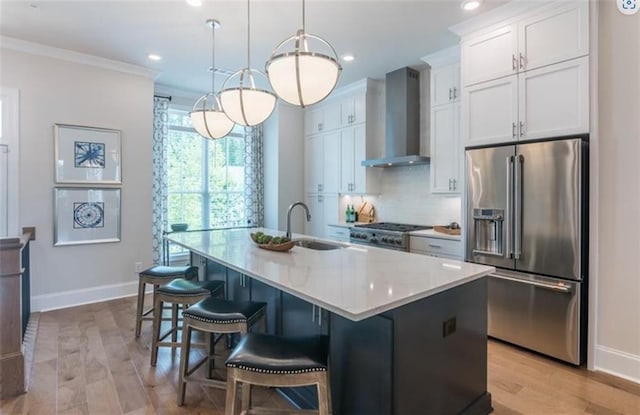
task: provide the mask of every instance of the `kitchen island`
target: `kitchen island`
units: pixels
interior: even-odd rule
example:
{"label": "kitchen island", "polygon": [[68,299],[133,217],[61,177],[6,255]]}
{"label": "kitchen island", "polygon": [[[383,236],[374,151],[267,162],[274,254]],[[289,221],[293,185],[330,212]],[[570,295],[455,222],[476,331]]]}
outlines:
{"label": "kitchen island", "polygon": [[[486,275],[494,270],[490,267],[376,248],[345,244],[343,249],[320,251],[297,247],[285,253],[260,249],[250,240],[250,234],[258,229],[235,229],[213,231],[173,233],[167,239],[191,251],[194,264],[203,267],[204,278],[225,280],[228,298],[266,301],[270,332],[289,336],[321,333],[330,335],[332,404],[334,414],[485,414],[491,412],[491,399],[487,391],[487,304]],[[312,407],[316,404],[313,389],[299,388],[283,391],[293,402],[302,407]],[[282,233],[273,230],[259,229],[270,235]]]}

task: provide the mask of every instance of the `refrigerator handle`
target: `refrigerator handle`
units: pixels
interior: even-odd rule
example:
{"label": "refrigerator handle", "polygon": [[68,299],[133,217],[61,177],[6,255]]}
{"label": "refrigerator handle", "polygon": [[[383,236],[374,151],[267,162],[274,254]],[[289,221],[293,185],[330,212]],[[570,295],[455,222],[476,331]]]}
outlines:
{"label": "refrigerator handle", "polygon": [[505,218],[505,258],[513,258],[512,241],[512,222],[513,200],[513,172],[514,156],[510,156],[506,158],[506,193],[507,197],[506,201]]}
{"label": "refrigerator handle", "polygon": [[514,259],[520,259],[521,252],[522,230],[522,173],[523,175],[522,166],[525,158],[521,155],[516,156],[515,170],[514,203]]}

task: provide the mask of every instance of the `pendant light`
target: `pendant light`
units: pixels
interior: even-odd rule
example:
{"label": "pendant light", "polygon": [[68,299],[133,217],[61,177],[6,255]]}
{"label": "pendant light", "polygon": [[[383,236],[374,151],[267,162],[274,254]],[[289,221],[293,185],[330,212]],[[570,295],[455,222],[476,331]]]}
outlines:
{"label": "pendant light", "polygon": [[[305,27],[305,0],[302,0],[302,29],[298,30],[296,34],[280,43],[274,50],[266,65],[266,72],[272,87],[278,97],[289,103],[303,107],[314,104],[324,99],[332,92],[336,85],[342,69],[335,49],[326,41],[320,37],[306,32]],[[312,52],[311,46],[321,48]],[[289,50],[284,49],[286,44]],[[323,48],[326,53],[322,52]]]}
{"label": "pendant light", "polygon": [[[266,76],[261,72],[255,69],[251,68],[250,61],[251,54],[250,49],[250,0],[247,0],[247,67],[229,76],[223,86],[220,96],[222,107],[229,118],[236,123],[245,126],[254,126],[259,124],[266,120],[272,113],[275,107],[277,96],[268,90],[268,82]],[[262,82],[262,85],[256,86],[256,82]]]}
{"label": "pendant light", "polygon": [[233,121],[229,119],[222,109],[218,96],[215,93],[215,29],[220,26],[220,22],[210,18],[206,23],[211,27],[212,33],[212,54],[211,77],[211,91],[198,99],[189,115],[193,126],[198,133],[206,138],[215,139],[224,137],[230,133],[234,126]]}

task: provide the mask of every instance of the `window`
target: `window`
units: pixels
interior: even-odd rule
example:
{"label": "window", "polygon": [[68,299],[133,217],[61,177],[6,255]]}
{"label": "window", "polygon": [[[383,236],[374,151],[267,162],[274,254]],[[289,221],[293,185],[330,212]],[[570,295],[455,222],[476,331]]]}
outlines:
{"label": "window", "polygon": [[190,230],[252,225],[255,219],[247,211],[247,206],[252,202],[245,199],[252,194],[246,191],[246,177],[251,177],[250,166],[245,166],[247,142],[251,140],[250,132],[245,133],[244,127],[236,126],[229,136],[218,140],[208,140],[196,133],[191,124],[188,112],[170,108],[168,112],[167,166],[168,198],[167,209],[168,223],[187,223]]}

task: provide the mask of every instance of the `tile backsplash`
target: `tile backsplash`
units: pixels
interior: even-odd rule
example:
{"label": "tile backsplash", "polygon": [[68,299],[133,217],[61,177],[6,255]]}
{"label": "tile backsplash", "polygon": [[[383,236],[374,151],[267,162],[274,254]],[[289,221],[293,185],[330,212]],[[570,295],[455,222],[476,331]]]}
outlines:
{"label": "tile backsplash", "polygon": [[442,225],[455,221],[461,223],[461,196],[438,195],[430,193],[430,164],[413,166],[385,168],[382,173],[381,193],[377,195],[355,196],[341,196],[340,201],[340,219],[343,220],[347,204],[357,206],[364,200],[374,204],[376,211],[376,220],[390,222],[430,225]]}

